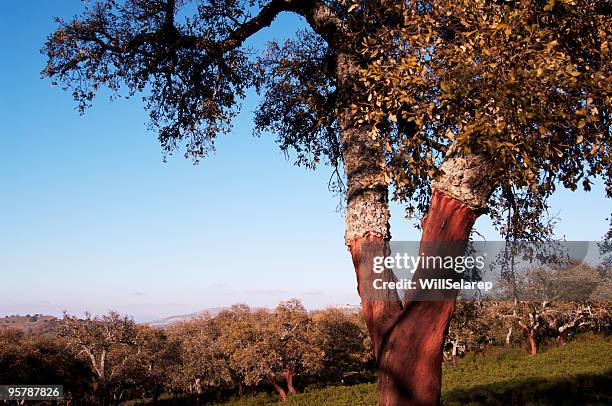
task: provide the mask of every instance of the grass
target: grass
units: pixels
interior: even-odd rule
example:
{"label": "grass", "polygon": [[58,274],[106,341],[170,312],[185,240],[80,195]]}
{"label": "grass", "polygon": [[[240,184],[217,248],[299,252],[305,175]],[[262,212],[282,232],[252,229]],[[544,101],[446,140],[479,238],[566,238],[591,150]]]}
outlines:
{"label": "grass", "polygon": [[[484,356],[472,354],[458,361],[455,366],[445,365],[443,369],[443,386],[442,401],[445,405],[612,405],[612,338],[590,335],[579,337],[562,347],[551,346],[535,357],[530,357],[521,349],[491,348]],[[287,402],[279,402],[276,394],[266,393],[239,398],[223,403],[216,403],[215,406],[262,406],[266,405],[303,406],[372,406],[377,405],[376,384],[360,384],[351,386],[333,386],[320,389],[307,389],[302,393],[290,396]]]}
{"label": "grass", "polygon": [[577,339],[562,347],[552,347],[534,357],[528,357],[520,350],[505,352],[501,349],[491,352],[484,358],[473,356],[466,357],[454,367],[446,367],[443,374],[443,403],[448,405],[471,404],[509,405],[612,404],[612,340],[588,335]]}

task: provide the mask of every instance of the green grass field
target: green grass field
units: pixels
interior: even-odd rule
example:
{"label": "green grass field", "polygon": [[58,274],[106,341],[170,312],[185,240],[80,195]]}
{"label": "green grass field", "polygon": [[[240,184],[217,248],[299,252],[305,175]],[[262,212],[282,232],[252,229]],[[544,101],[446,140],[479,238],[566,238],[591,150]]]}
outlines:
{"label": "green grass field", "polygon": [[[445,366],[443,373],[443,404],[448,405],[482,404],[495,405],[612,405],[612,340],[594,336],[583,336],[562,347],[552,346],[533,358],[529,357],[520,349],[505,350],[500,348],[489,350],[485,356],[471,355],[458,361],[455,366]],[[262,394],[243,398],[217,405],[230,406],[291,405],[329,405],[338,406],[377,405],[376,384],[360,384],[362,385],[329,387],[321,389],[308,389],[303,393],[291,396],[287,402],[281,403],[274,394]]]}

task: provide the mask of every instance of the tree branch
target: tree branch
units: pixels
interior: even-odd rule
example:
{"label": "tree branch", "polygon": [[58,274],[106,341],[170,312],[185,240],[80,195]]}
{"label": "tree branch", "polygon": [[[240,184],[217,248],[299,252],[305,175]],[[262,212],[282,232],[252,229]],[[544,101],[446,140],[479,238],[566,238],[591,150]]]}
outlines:
{"label": "tree branch", "polygon": [[169,1],[169,5],[166,9],[167,15],[165,19],[165,23],[161,29],[152,33],[142,33],[137,35],[126,44],[126,51],[135,51],[144,44],[165,40],[170,43],[169,50],[181,48],[204,49],[212,59],[222,56],[225,53],[239,48],[248,38],[263,29],[270,26],[274,20],[280,13],[285,11],[297,13],[305,18],[316,33],[320,35],[330,44],[335,44],[344,39],[344,27],[341,21],[329,7],[320,1],[306,0],[272,0],[262,8],[258,15],[243,24],[239,25],[228,37],[219,42],[211,41],[199,36],[189,35],[181,35],[174,25],[174,1]]}

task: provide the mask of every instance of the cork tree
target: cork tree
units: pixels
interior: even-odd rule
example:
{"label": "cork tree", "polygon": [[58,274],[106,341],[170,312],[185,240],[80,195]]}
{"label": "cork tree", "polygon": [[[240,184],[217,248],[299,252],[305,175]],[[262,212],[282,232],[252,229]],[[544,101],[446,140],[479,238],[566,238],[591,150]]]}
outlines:
{"label": "cork tree", "polygon": [[112,310],[107,313],[100,317],[92,315],[86,312],[83,320],[65,313],[61,324],[59,333],[65,340],[72,351],[88,363],[91,370],[91,377],[96,383],[100,406],[119,403],[128,373],[130,360],[133,354],[133,349],[137,344],[138,331],[135,322],[127,316],[122,316]]}
{"label": "cork tree", "polygon": [[[423,241],[467,241],[476,218],[487,210],[500,223],[506,207],[510,217],[503,231],[524,238],[547,231],[539,216],[556,185],[590,187],[592,178],[609,170],[609,68],[607,56],[610,22],[605,2],[577,0],[571,7],[565,2],[398,1],[264,0],[212,0],[190,3],[173,0],[107,0],[93,3],[71,21],[58,20],[58,29],[50,35],[43,50],[49,59],[42,73],[71,91],[82,111],[92,102],[98,89],[105,86],[115,94],[131,96],[141,92],[163,150],[169,154],[181,150],[196,162],[213,150],[216,136],[228,132],[247,89],[254,86],[263,97],[255,118],[256,130],[275,132],[280,149],[294,154],[297,163],[311,168],[325,162],[343,170],[346,183],[346,243],[352,255],[365,317],[379,371],[380,404],[431,404],[439,401],[442,346],[455,301],[452,294],[434,302],[399,298],[395,291],[371,291],[372,258],[389,254],[389,188],[416,213],[428,214],[423,222]],[[282,44],[273,43],[257,54],[243,44],[285,12],[301,15],[309,27]],[[383,277],[394,279],[388,269]]]}
{"label": "cork tree", "polygon": [[[404,20],[397,28],[385,29],[363,41],[362,52],[369,57],[368,67],[362,71],[361,80],[368,102],[354,107],[371,126],[372,136],[386,147],[387,172],[396,198],[408,204],[409,214],[421,218],[422,241],[467,241],[477,218],[487,213],[507,239],[523,241],[537,241],[551,237],[552,228],[546,217],[547,200],[558,187],[589,190],[597,177],[605,182],[607,198],[612,196],[610,148],[610,106],[611,100],[609,42],[612,24],[610,5],[602,1],[441,1],[411,2],[403,8]],[[390,377],[378,381],[388,386],[389,404],[434,403],[439,397],[441,369],[441,346],[455,303],[456,291],[445,291],[437,302],[419,301],[397,297],[397,310],[390,327],[384,331],[379,365]],[[440,255],[454,246],[448,244],[436,247]],[[409,374],[404,373],[406,362],[417,367]]]}

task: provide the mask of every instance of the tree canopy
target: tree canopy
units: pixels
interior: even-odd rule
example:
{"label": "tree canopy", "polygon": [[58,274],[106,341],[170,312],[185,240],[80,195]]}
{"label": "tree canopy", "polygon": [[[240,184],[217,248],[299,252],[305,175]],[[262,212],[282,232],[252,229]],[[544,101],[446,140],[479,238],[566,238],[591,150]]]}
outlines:
{"label": "tree canopy", "polygon": [[[210,0],[206,1],[108,0],[86,5],[84,12],[70,21],[58,20],[59,28],[49,37],[42,51],[49,59],[41,74],[71,90],[81,112],[88,107],[100,88],[105,87],[111,90],[114,96],[125,95],[129,97],[143,91],[151,126],[158,134],[161,145],[167,154],[183,146],[186,155],[197,161],[212,150],[217,135],[228,132],[248,88],[255,86],[265,97],[256,116],[257,130],[275,130],[282,150],[295,149],[298,164],[316,165],[323,155],[337,166],[340,158],[337,135],[334,67],[335,49],[354,47],[348,33],[364,27],[348,13],[351,6],[342,2],[287,0]],[[260,53],[243,45],[245,40],[269,25],[281,12],[293,12],[305,18],[312,29],[283,44],[273,43]]]}
{"label": "tree canopy", "polygon": [[[150,122],[167,154],[183,147],[186,155],[197,161],[213,149],[216,136],[229,131],[248,87],[254,87],[264,96],[255,117],[256,132],[273,131],[283,152],[294,152],[298,164],[313,167],[324,160],[340,166],[343,156],[339,135],[338,111],[344,107],[374,128],[373,136],[387,147],[387,182],[394,187],[395,198],[408,203],[409,214],[425,214],[429,203],[430,183],[439,173],[444,157],[474,151],[490,154],[501,171],[491,175],[499,183],[488,211],[505,234],[534,239],[551,232],[545,220],[546,200],[559,184],[571,189],[590,189],[596,176],[605,176],[608,196],[612,194],[610,155],[610,71],[608,39],[612,29],[610,5],[604,0],[436,1],[372,1],[224,0],[196,1],[111,0],[89,4],[81,15],[69,21],[58,20],[59,28],[49,37],[43,50],[49,61],[42,73],[71,90],[82,112],[90,104],[100,87],[107,87],[116,95],[132,96],[143,91]],[[282,12],[294,12],[304,17],[312,30],[300,32],[283,43],[271,42],[263,51],[246,48],[243,42],[269,24]],[[361,68],[360,85],[348,96],[337,82],[340,52],[352,53]]]}
{"label": "tree canopy", "polygon": [[572,190],[579,188],[590,190],[595,177],[604,176],[608,197],[612,196],[610,145],[611,66],[609,58],[609,41],[612,31],[612,16],[609,2],[595,0],[557,1],[523,0],[519,1],[439,0],[398,3],[404,14],[403,24],[383,29],[363,40],[361,49],[369,63],[361,78],[367,101],[354,106],[373,127],[373,135],[388,146],[389,179],[399,200],[408,202],[412,212],[425,213],[429,201],[430,183],[438,176],[444,159],[456,155],[482,153],[490,157],[499,171],[481,176],[497,178],[498,188],[489,207],[491,216],[499,223],[508,220],[502,231],[520,238],[536,238],[551,231],[541,216],[546,207],[546,200],[559,184]]}

